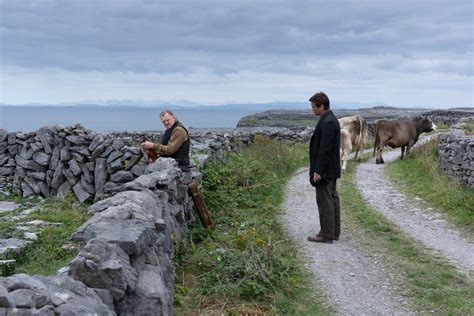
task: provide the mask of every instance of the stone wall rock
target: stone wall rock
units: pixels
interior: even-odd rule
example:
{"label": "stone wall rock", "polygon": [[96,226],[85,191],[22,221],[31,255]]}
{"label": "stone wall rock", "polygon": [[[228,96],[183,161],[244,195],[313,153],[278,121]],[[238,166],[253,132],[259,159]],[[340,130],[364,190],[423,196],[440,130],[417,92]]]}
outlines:
{"label": "stone wall rock", "polygon": [[471,188],[474,188],[474,135],[466,135],[463,126],[467,121],[474,121],[474,116],[464,118],[458,123],[454,125],[446,132],[441,135],[438,147],[439,157],[438,162],[441,169],[449,176],[465,184]]}

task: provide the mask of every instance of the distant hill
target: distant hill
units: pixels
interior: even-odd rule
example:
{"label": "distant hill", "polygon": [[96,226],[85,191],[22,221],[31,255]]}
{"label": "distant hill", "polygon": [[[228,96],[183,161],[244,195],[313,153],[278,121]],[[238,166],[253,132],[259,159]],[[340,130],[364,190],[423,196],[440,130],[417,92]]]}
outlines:
{"label": "distant hill", "polygon": [[[370,126],[379,120],[384,119],[392,120],[413,117],[421,115],[431,117],[437,123],[443,123],[449,125],[458,120],[462,117],[469,116],[474,114],[474,108],[469,108],[461,109],[434,110],[415,108],[401,108],[382,106],[376,106],[378,107],[354,109],[334,109],[333,111],[337,118],[359,114],[365,118]],[[310,109],[300,110],[291,110],[285,109],[283,110],[269,110],[242,117],[236,127],[299,127],[314,126],[319,119],[314,115]]]}
{"label": "distant hill", "polygon": [[[310,102],[289,102],[283,101],[279,102],[255,103],[229,103],[217,105],[207,105],[185,100],[177,100],[167,101],[153,100],[149,101],[137,100],[92,100],[73,103],[49,104],[41,104],[37,103],[23,104],[20,106],[33,106],[37,107],[41,106],[52,107],[78,107],[82,108],[105,107],[118,107],[122,108],[133,107],[139,107],[163,109],[182,109],[201,108],[221,110],[257,110],[259,111],[276,110],[310,109]],[[336,101],[331,103],[332,109],[347,109],[370,108],[376,106],[385,106],[384,104],[378,103],[343,102]],[[19,106],[21,105],[0,104],[0,106]]]}

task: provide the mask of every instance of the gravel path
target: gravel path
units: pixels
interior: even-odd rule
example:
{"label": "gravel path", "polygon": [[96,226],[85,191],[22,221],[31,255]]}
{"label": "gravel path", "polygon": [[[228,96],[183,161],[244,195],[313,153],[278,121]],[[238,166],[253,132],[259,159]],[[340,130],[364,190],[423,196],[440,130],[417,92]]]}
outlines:
{"label": "gravel path", "polygon": [[[446,257],[450,262],[460,270],[470,276],[474,270],[474,242],[465,237],[452,225],[445,220],[443,214],[429,207],[420,198],[414,199],[398,191],[395,185],[384,173],[384,165],[376,165],[373,158],[360,164],[357,169],[356,184],[365,201],[382,214],[405,233],[425,246],[435,251],[439,255]],[[391,162],[398,158],[400,154],[400,149],[384,152],[383,156],[386,163]]]}
{"label": "gravel path", "polygon": [[[306,241],[307,235],[314,235],[319,229],[319,221],[314,189],[308,182],[308,169],[304,168],[287,183],[283,220],[285,227],[305,258],[307,268],[314,276],[312,281],[315,287],[322,288],[331,302],[342,315],[405,315],[416,314],[410,308],[409,300],[396,290],[400,286],[403,278],[395,268],[386,265],[380,257],[384,255],[373,251],[370,240],[361,232],[352,231],[344,225],[344,214],[341,214],[342,226],[340,240],[331,244],[314,243]],[[474,243],[462,234],[452,225],[445,220],[443,214],[429,207],[419,198],[413,199],[398,191],[395,186],[384,173],[384,165],[376,165],[373,158],[358,165],[356,173],[356,184],[365,201],[408,235],[447,260],[471,278],[474,267]],[[401,150],[397,149],[383,153],[386,163],[392,162],[399,157]],[[428,139],[419,139],[419,145]]]}
{"label": "gravel path", "polygon": [[292,178],[287,185],[284,207],[283,221],[286,228],[300,249],[300,253],[306,257],[307,267],[314,275],[313,283],[315,287],[322,288],[332,303],[342,315],[391,315],[398,314],[402,315],[413,314],[409,306],[408,299],[396,293],[398,275],[388,267],[383,265],[377,256],[370,248],[370,241],[364,240],[364,236],[349,231],[343,226],[340,240],[331,244],[313,243],[306,240],[308,235],[314,235],[319,229],[319,222],[314,189],[308,182],[308,170],[304,169]]}

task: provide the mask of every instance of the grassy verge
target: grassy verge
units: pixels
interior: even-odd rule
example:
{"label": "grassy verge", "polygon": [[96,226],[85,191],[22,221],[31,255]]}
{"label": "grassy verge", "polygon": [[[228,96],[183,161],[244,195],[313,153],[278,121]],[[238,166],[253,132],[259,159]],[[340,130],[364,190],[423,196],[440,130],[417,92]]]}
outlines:
{"label": "grassy verge", "polygon": [[383,216],[372,209],[365,204],[354,184],[355,162],[349,161],[347,172],[340,182],[339,194],[341,199],[342,212],[345,220],[359,231],[364,231],[375,246],[373,251],[383,253],[385,260],[402,271],[407,283],[403,293],[410,297],[419,312],[429,312],[441,315],[474,315],[474,284],[442,258],[434,257],[412,240],[404,235],[400,230],[386,220]]}
{"label": "grassy verge", "polygon": [[408,154],[407,159],[397,161],[387,166],[389,175],[398,185],[400,189],[413,196],[418,196],[422,198],[433,207],[442,210],[448,215],[448,219],[453,223],[464,228],[472,237],[474,234],[474,191],[459,183],[445,175],[438,167],[438,153],[437,149],[438,143],[436,139],[423,146],[417,148]]}
{"label": "grassy verge", "polygon": [[208,166],[205,170],[201,189],[207,201],[215,227],[209,231],[198,226],[193,229],[189,238],[177,245],[176,259],[177,263],[175,290],[175,310],[177,314],[184,315],[203,313],[212,315],[229,314],[247,314],[251,315],[268,314],[312,315],[332,312],[317,292],[311,288],[301,262],[297,258],[296,250],[289,240],[280,222],[280,206],[282,202],[285,183],[294,170],[307,163],[303,157],[307,157],[307,145],[288,145],[257,137],[255,143],[240,153],[228,155],[225,161]]}
{"label": "grassy verge", "polygon": [[[26,246],[20,254],[13,255],[9,256],[17,261],[13,266],[9,266],[1,272],[4,276],[16,273],[21,273],[47,275],[55,274],[58,269],[68,264],[78,252],[74,247],[67,249],[62,247],[66,242],[70,236],[80,225],[86,221],[88,216],[85,211],[86,206],[79,204],[72,193],[68,193],[64,198],[51,197],[41,201],[37,201],[37,210],[29,215],[20,222],[12,223],[5,222],[1,224],[8,226],[10,230],[4,232],[5,237],[22,237],[14,235],[19,233],[14,230],[12,226],[22,226],[24,222],[35,220],[42,220],[61,224],[59,225],[54,225],[39,229],[33,229],[38,231],[38,238]],[[26,203],[20,199],[15,200],[22,205]],[[30,201],[25,205],[31,205]]]}
{"label": "grassy verge", "polygon": [[474,120],[470,120],[466,122],[465,122],[463,126],[463,130],[464,129],[466,135],[474,135]]}

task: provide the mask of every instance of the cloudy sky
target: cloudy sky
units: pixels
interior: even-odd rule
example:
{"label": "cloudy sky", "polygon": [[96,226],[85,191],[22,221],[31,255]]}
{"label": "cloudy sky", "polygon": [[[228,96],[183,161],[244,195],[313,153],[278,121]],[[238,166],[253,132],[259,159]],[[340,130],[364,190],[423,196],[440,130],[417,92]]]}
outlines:
{"label": "cloudy sky", "polygon": [[306,101],[315,92],[324,90],[333,101],[380,102],[395,106],[429,106],[436,107],[473,106],[473,5],[471,0],[422,1],[336,0],[331,1],[303,0],[202,0],[198,1],[98,0],[0,0],[0,102],[9,104],[78,102],[85,100],[127,99],[134,100],[167,100],[184,99],[204,104],[215,104],[233,102]]}

